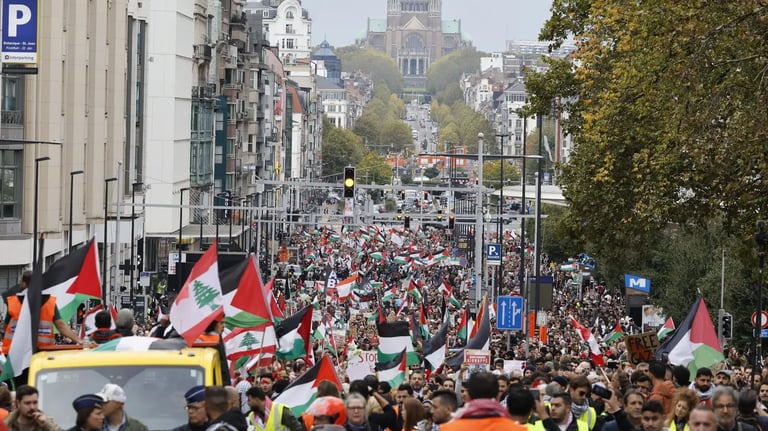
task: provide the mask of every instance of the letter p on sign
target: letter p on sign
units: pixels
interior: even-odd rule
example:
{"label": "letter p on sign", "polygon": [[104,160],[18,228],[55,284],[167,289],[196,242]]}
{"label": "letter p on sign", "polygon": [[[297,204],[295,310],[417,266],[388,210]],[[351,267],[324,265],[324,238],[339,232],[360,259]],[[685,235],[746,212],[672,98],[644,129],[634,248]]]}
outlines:
{"label": "letter p on sign", "polygon": [[8,32],[9,37],[17,37],[18,31],[18,27],[26,24],[30,22],[32,15],[30,8],[24,5],[14,4],[9,5]]}

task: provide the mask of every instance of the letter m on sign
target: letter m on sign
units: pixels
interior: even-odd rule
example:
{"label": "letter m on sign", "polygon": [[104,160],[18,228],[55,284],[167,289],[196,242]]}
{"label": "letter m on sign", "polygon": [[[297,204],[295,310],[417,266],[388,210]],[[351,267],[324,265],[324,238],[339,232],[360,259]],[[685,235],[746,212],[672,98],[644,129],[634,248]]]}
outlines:
{"label": "letter m on sign", "polygon": [[645,292],[650,292],[650,284],[651,284],[649,279],[629,274],[625,274],[625,287],[628,288],[634,289]]}

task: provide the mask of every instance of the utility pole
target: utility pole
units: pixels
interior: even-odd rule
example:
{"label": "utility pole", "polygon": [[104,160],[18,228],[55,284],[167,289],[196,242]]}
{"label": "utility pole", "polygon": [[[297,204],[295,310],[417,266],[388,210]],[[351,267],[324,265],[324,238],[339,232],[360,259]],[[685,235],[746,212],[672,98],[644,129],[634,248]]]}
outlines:
{"label": "utility pole", "polygon": [[478,172],[475,215],[476,216],[475,231],[475,261],[474,266],[475,272],[476,294],[476,301],[480,301],[482,297],[483,269],[482,265],[483,259],[483,236],[484,224],[482,208],[483,204],[483,147],[484,135],[481,131],[478,135]]}

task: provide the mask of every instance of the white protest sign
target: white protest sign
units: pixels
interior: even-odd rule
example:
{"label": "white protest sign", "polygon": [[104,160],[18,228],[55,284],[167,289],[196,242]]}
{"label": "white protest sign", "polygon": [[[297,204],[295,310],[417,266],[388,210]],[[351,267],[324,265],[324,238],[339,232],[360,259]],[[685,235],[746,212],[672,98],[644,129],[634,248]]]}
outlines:
{"label": "white protest sign", "polygon": [[375,374],[376,359],[377,355],[376,351],[356,351],[349,355],[348,359],[347,374],[350,381],[362,379],[368,375]]}

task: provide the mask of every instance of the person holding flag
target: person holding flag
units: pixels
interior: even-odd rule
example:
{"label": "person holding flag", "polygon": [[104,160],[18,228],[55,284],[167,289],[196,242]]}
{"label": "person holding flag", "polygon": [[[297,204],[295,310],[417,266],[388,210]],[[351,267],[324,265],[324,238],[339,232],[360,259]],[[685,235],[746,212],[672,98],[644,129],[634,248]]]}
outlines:
{"label": "person holding flag", "polygon": [[[40,322],[38,329],[38,340],[37,344],[38,348],[45,348],[55,345],[55,340],[54,327],[64,336],[76,344],[83,344],[83,341],[74,332],[67,323],[63,321],[56,305],[56,299],[54,296],[44,295],[39,314]],[[32,271],[25,271],[22,276],[20,287],[21,291],[15,295],[8,296],[7,301],[7,311],[4,323],[4,336],[2,346],[3,354],[9,355],[10,347],[21,312],[24,297],[23,293],[27,292],[32,276]]]}

